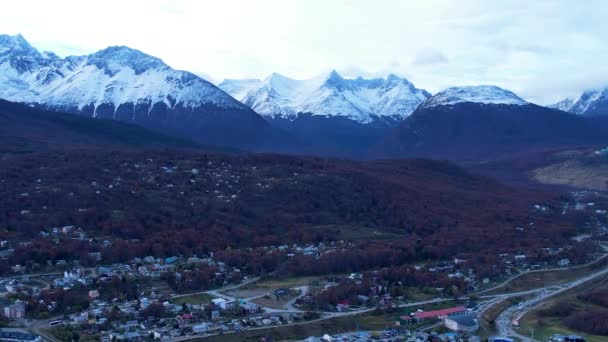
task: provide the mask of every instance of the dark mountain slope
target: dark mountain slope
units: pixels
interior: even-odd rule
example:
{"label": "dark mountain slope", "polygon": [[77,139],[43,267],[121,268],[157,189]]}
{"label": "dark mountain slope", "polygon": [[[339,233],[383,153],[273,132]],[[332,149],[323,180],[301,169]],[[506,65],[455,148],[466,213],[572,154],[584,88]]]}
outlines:
{"label": "dark mountain slope", "polygon": [[571,146],[593,145],[608,142],[608,126],[598,124],[594,121],[560,111],[531,104],[523,105],[488,104],[464,102],[446,106],[440,105],[426,108],[422,106],[409,117],[376,148],[376,153],[387,156],[413,156],[439,158],[462,161],[479,161],[497,159],[538,150],[548,150]]}
{"label": "dark mountain slope", "polygon": [[35,151],[82,148],[111,149],[137,149],[190,148],[201,148],[202,146],[186,140],[170,137],[162,134],[149,131],[141,127],[130,124],[109,120],[98,120],[69,114],[47,111],[16,103],[0,100],[0,151],[5,152],[30,152]]}

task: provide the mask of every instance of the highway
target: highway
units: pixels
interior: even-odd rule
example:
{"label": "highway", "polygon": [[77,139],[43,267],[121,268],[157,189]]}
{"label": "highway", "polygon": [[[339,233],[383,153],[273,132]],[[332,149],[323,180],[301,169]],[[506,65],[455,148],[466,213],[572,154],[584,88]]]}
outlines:
{"label": "highway", "polygon": [[[533,292],[527,291],[523,294],[537,294],[533,298],[514,306],[508,308],[501,313],[496,320],[496,325],[499,335],[504,336],[510,336],[519,338],[525,342],[539,342],[531,337],[524,336],[513,329],[513,319],[518,320],[530,311],[536,308],[549,299],[564,292],[579,286],[585,283],[608,274],[608,268],[605,268],[584,277],[568,283],[557,286],[549,286],[533,290]],[[512,297],[512,294],[500,295],[504,298]],[[514,295],[516,296],[521,295],[521,293]]]}

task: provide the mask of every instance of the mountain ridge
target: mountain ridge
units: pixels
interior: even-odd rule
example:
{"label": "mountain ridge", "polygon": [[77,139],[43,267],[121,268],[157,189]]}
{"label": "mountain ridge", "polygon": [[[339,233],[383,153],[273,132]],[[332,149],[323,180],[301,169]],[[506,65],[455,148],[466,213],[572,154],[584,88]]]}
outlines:
{"label": "mountain ridge", "polygon": [[374,156],[391,157],[415,157],[438,158],[469,162],[476,162],[502,158],[524,152],[548,150],[567,147],[608,143],[608,125],[596,120],[591,120],[555,109],[540,106],[524,101],[512,92],[496,87],[484,87],[463,96],[451,96],[455,94],[462,95],[459,88],[438,93],[424,103],[378,144],[371,149]]}
{"label": "mountain ridge", "polygon": [[305,80],[298,80],[274,73],[262,80],[258,79],[247,79],[243,80],[233,79],[225,80],[218,86],[263,116],[273,118],[279,117],[294,120],[301,114],[305,114],[330,117],[344,117],[364,124],[373,122],[377,118],[389,117],[393,119],[402,119],[411,113],[418,105],[431,96],[427,91],[417,88],[406,79],[391,74],[384,78],[345,78],[333,69],[330,73]]}
{"label": "mountain ridge", "polygon": [[279,149],[294,143],[288,135],[272,127],[259,115],[214,85],[190,72],[172,69],[160,59],[146,54],[138,50],[123,46],[110,47],[88,55],[61,58],[51,53],[41,53],[33,47],[20,35],[0,35],[0,98],[10,101],[33,104],[46,109],[79,114],[99,118],[106,118],[135,123],[148,128],[206,144],[221,145],[264,151]]}
{"label": "mountain ridge", "polygon": [[608,88],[587,90],[581,93],[581,95],[577,97],[572,97],[566,98],[550,106],[551,107],[575,114],[589,116],[603,116],[608,115]]}

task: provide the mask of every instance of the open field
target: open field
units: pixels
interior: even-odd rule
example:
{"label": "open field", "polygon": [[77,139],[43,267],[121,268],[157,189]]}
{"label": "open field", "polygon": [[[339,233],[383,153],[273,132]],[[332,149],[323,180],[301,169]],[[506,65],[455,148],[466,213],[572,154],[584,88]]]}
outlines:
{"label": "open field", "polygon": [[551,335],[555,334],[570,335],[574,334],[575,335],[584,336],[587,342],[604,342],[608,340],[608,336],[591,335],[570,330],[562,326],[559,319],[551,318],[550,319],[542,318],[543,324],[539,324],[539,319],[540,319],[536,313],[528,313],[521,322],[520,327],[517,331],[521,334],[529,337],[533,329],[534,333],[534,338],[543,341],[548,341]]}
{"label": "open field", "polygon": [[319,282],[323,279],[328,277],[312,276],[307,277],[296,277],[277,279],[267,279],[261,280],[255,283],[256,287],[266,288],[270,291],[282,288],[289,288],[301,286],[308,285],[312,283]]}
{"label": "open field", "polygon": [[198,293],[200,294],[196,294],[175,298],[174,297],[171,301],[176,304],[181,304],[185,303],[190,304],[207,304],[211,302],[215,297],[211,295],[204,293]]}
{"label": "open field", "polygon": [[280,300],[275,300],[267,296],[262,296],[264,297],[257,298],[252,300],[252,302],[262,306],[267,307],[278,309],[285,309],[285,307],[292,297]]}
{"label": "open field", "polygon": [[608,256],[603,256],[597,261],[591,264],[580,267],[574,267],[556,270],[540,271],[534,271],[522,274],[503,286],[484,293],[485,294],[496,294],[513,292],[524,291],[536,288],[562,284],[584,276],[593,271],[608,265]]}
{"label": "open field", "polygon": [[580,310],[584,310],[593,307],[593,304],[579,300],[577,296],[581,294],[590,292],[594,290],[608,286],[608,277],[604,277],[594,281],[587,286],[580,288],[576,288],[559,295],[523,316],[520,320],[520,328],[517,330],[524,335],[530,335],[533,329],[535,338],[541,340],[547,340],[551,335],[556,334],[568,335],[573,334],[583,336],[590,342],[604,342],[608,340],[608,336],[591,335],[583,332],[571,330],[564,326],[563,322],[563,318],[551,317],[540,317],[539,311],[550,306],[559,301],[566,300],[572,303],[575,309]]}
{"label": "open field", "polygon": [[270,279],[263,279],[251,284],[224,292],[228,295],[239,298],[245,298],[260,297],[278,289],[285,288],[290,288],[308,285],[318,286],[326,277],[311,276],[309,277],[294,277],[278,279],[268,278]]}

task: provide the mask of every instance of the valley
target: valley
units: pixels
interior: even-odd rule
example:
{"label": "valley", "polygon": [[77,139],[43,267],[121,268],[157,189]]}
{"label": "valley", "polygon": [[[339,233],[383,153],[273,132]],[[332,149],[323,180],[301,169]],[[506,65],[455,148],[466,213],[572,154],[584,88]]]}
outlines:
{"label": "valley", "polygon": [[226,2],[109,0],[98,4],[24,1],[7,3],[0,13],[0,341],[23,342],[279,341],[332,342],[597,342],[608,340],[608,91],[605,82],[605,4],[574,6],[565,2],[403,2],[234,1]]}

